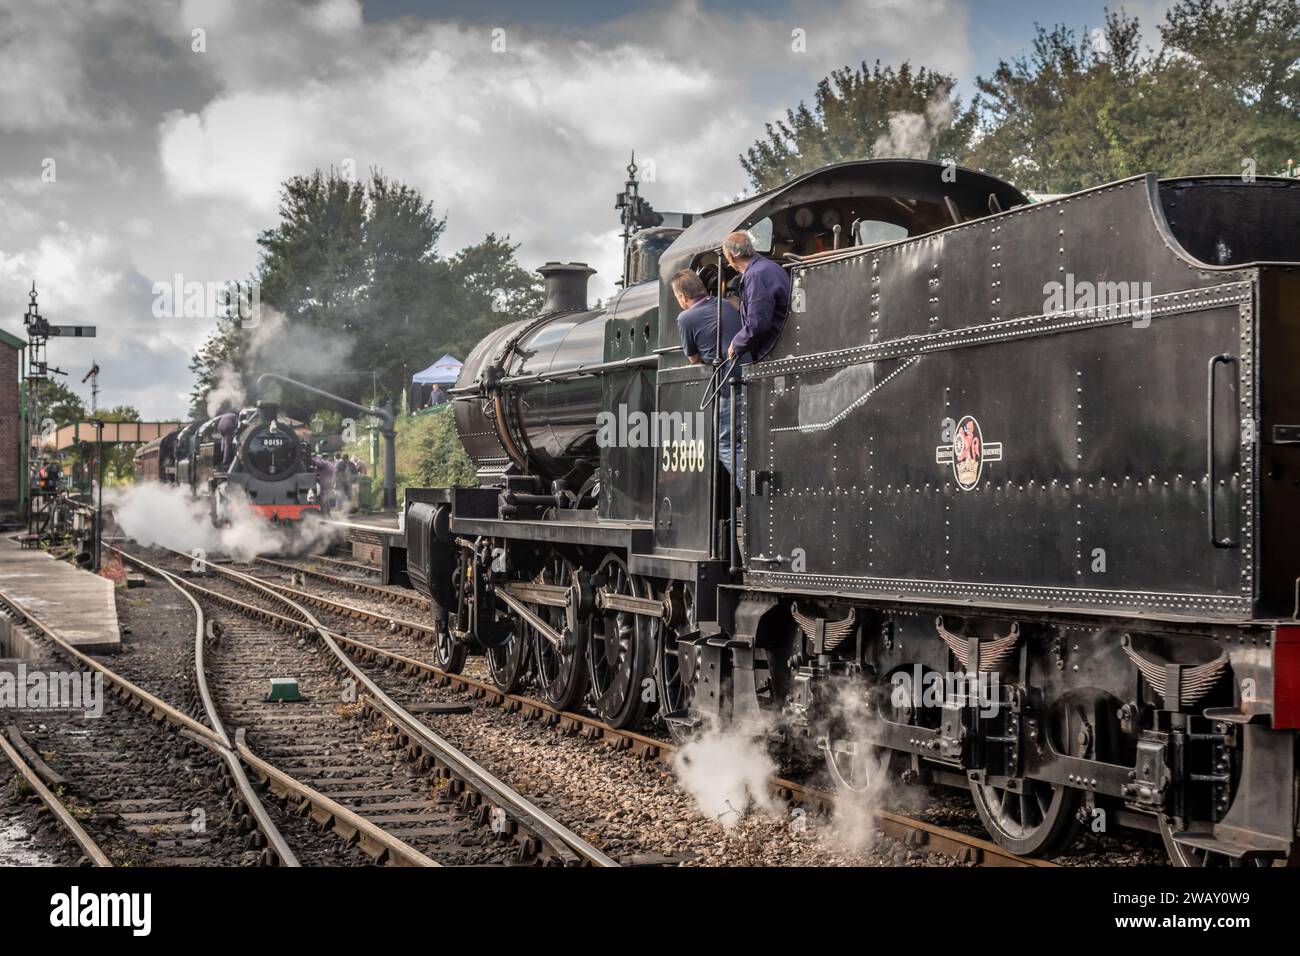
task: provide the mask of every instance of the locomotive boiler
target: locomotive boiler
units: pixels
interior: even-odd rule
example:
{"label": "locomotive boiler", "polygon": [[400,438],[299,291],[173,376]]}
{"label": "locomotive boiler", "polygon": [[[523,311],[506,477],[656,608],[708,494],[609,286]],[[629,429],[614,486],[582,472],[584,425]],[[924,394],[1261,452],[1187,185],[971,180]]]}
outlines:
{"label": "locomotive boiler", "polygon": [[[622,197],[630,262],[653,261],[601,310],[586,307],[586,267],[548,263],[545,313],[495,331],[473,351],[455,391],[457,433],[478,468],[478,488],[407,489],[405,532],[389,543],[389,575],[430,595],[439,618],[438,663],[453,671],[478,652],[503,690],[526,686],[557,707],[588,709],[618,727],[653,718],[682,738],[714,725],[782,737],[819,758],[838,787],[868,791],[883,772],[968,788],[991,838],[1020,854],[1055,853],[1090,819],[1159,832],[1175,863],[1271,864],[1294,856],[1297,821],[1296,745],[1300,719],[1300,557],[1289,537],[1300,512],[1300,395],[1289,374],[1300,354],[1300,251],[1293,227],[1300,210],[1300,182],[1283,179],[1137,177],[1038,204],[987,174],[919,160],[840,163],[663,230],[636,195],[635,177]],[[791,272],[793,307],[776,347],[735,384],[746,468],[738,502],[716,455],[719,368],[688,364],[678,345],[670,277],[691,268],[714,290],[731,279],[719,246],[736,229]],[[651,418],[653,442],[602,438],[601,416]],[[701,428],[678,434],[701,411]]]}

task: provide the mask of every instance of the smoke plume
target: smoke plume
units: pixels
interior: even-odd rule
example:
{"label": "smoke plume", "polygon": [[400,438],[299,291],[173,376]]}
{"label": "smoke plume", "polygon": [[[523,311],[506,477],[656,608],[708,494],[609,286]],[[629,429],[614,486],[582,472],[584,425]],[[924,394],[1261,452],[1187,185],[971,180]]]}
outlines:
{"label": "smoke plume", "polygon": [[[782,815],[771,795],[770,784],[778,769],[768,750],[767,741],[777,736],[793,737],[807,734],[808,727],[791,725],[785,718],[771,715],[759,729],[749,725],[744,731],[711,723],[696,737],[681,747],[672,762],[679,785],[693,798],[700,813],[729,829],[753,811],[777,819]],[[889,754],[872,746],[878,738],[878,722],[862,681],[846,682],[824,702],[818,732],[846,739],[858,745],[860,777],[849,788],[826,781],[835,796],[831,818],[816,825],[815,838],[837,852],[862,853],[871,849],[876,840],[880,810],[900,797],[899,788],[889,774]]]}
{"label": "smoke plume", "polygon": [[769,783],[777,768],[767,750],[765,733],[741,732],[728,728],[708,727],[697,737],[684,744],[674,756],[672,765],[679,783],[691,796],[702,814],[729,830],[753,809],[774,817],[779,813],[769,791]]}
{"label": "smoke plume", "polygon": [[256,316],[257,322],[247,330],[246,349],[239,369],[225,362],[212,369],[215,381],[207,396],[206,405],[209,417],[218,415],[224,402],[236,410],[260,396],[247,396],[244,383],[254,381],[259,373],[274,371],[297,377],[330,375],[346,368],[353,349],[353,339],[348,335],[289,320],[283,313],[273,307],[260,304]]}
{"label": "smoke plume", "polygon": [[927,103],[923,112],[898,111],[889,114],[889,131],[878,137],[874,145],[872,155],[883,158],[902,158],[925,159],[929,157],[934,141],[951,126],[956,116],[956,105],[947,87],[938,89]]}
{"label": "smoke plume", "polygon": [[186,488],[149,482],[118,489],[105,489],[106,502],[112,507],[116,522],[126,536],[145,547],[163,547],[188,552],[198,549],[210,557],[224,555],[239,561],[248,561],[265,554],[301,554],[315,551],[337,539],[343,533],[336,527],[308,517],[297,527],[278,526],[269,522],[233,495],[228,508],[230,523],[219,528],[212,526],[207,500],[192,497]]}
{"label": "smoke plume", "polygon": [[862,681],[852,680],[842,685],[830,702],[830,726],[839,729],[856,748],[855,767],[859,775],[851,787],[841,786],[836,788],[832,816],[828,830],[821,834],[824,840],[838,848],[853,852],[865,852],[871,848],[876,838],[878,817],[886,802],[895,796],[895,785],[889,773],[889,752],[873,746],[879,737],[877,719],[873,709],[869,704],[866,685]]}

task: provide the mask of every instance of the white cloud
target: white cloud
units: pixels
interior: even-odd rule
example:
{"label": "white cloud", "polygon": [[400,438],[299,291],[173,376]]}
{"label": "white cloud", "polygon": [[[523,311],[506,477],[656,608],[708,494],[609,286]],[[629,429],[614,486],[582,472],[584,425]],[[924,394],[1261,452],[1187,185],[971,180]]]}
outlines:
{"label": "white cloud", "polygon": [[[175,415],[190,384],[188,359],[207,327],[193,320],[154,320],[149,307],[154,278],[216,282],[245,275],[257,264],[256,233],[275,224],[282,180],[351,159],[362,176],[373,166],[418,188],[450,217],[445,255],[493,230],[521,242],[525,267],[550,259],[585,259],[599,269],[590,294],[606,298],[616,281],[620,255],[613,204],[630,151],[655,164],[656,180],[641,191],[660,210],[700,210],[728,201],[747,184],[736,158],[787,107],[812,96],[816,80],[840,66],[907,60],[960,74],[969,70],[968,25],[962,0],[817,0],[792,6],[785,16],[709,11],[693,0],[680,0],[589,28],[504,23],[506,51],[493,53],[491,25],[412,18],[365,23],[358,0],[283,3],[269,0],[42,0],[41,4],[0,0],[0,130],[24,133],[0,143],[0,303],[11,304],[2,323],[11,330],[33,276],[41,286],[43,309],[57,321],[99,324],[100,339],[59,342],[57,360],[73,368],[99,356],[106,403],[133,402],[149,415]],[[58,187],[35,189],[42,155],[58,158]],[[806,53],[791,49],[791,30],[805,30]],[[207,52],[191,51],[192,30],[203,29]]]}
{"label": "white cloud", "polygon": [[148,77],[166,61],[168,36],[158,34],[158,25],[170,19],[168,0],[38,0],[2,0],[0,8],[0,130],[45,133],[71,129],[81,132],[127,128],[132,120],[130,100],[119,95],[124,89],[101,82],[106,75]]}
{"label": "white cloud", "polygon": [[1,323],[6,330],[25,338],[21,320],[32,281],[37,285],[41,314],[55,325],[95,325],[96,338],[56,338],[50,344],[50,362],[68,373],[64,382],[89,397],[79,380],[95,359],[101,366],[102,405],[131,404],[148,417],[171,417],[185,408],[180,399],[189,389],[184,372],[193,350],[203,338],[206,323],[178,318],[159,319],[152,316],[152,282],[139,273],[120,237],[78,228],[60,221],[32,247],[12,253],[0,252],[0,301],[23,306],[10,310]]}
{"label": "white cloud", "polygon": [[[813,81],[834,67],[876,59],[921,59],[942,69],[958,69],[966,63],[965,14],[954,1],[821,3],[808,6],[789,22],[708,12],[690,0],[616,22],[597,34],[579,37],[506,26],[504,52],[493,52],[490,28],[408,20],[362,26],[341,1],[296,11],[297,25],[268,30],[261,18],[234,17],[228,4],[208,4],[210,68],[225,89],[200,111],[168,115],[160,126],[160,156],[167,185],[177,197],[229,200],[268,222],[277,208],[279,184],[290,175],[352,159],[361,173],[372,165],[414,184],[449,214],[448,248],[477,240],[486,231],[508,232],[523,245],[524,264],[549,258],[584,259],[599,268],[592,294],[608,295],[620,260],[612,205],[630,149],[655,163],[657,180],[642,191],[660,209],[700,210],[727,201],[746,184],[735,157],[762,131],[762,122],[811,92]],[[791,51],[791,29],[805,29],[808,52]],[[781,89],[765,91],[756,79],[785,78]],[[726,36],[726,58],[708,38]],[[274,17],[288,17],[295,8],[283,6]],[[952,42],[927,44],[937,34]]]}

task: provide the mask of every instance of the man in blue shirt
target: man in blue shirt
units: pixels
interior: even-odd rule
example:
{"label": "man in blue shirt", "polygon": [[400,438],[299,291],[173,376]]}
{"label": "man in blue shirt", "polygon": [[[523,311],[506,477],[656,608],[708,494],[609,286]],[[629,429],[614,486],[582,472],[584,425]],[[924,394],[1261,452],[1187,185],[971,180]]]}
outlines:
{"label": "man in blue shirt", "polygon": [[748,351],[756,362],[770,353],[779,338],[789,312],[791,293],[791,278],[779,264],[755,252],[750,234],[743,231],[730,233],[723,242],[723,252],[728,264],[742,274],[741,289],[742,329],[733,339],[728,354],[729,358]]}
{"label": "man in blue shirt", "polygon": [[[674,294],[682,311],[676,319],[684,353],[691,364],[712,364],[716,354],[718,319],[718,300],[708,292],[703,282],[693,270],[683,269],[674,275],[671,283]],[[719,458],[738,486],[742,487],[743,468],[732,468],[732,436],[730,430],[730,387],[720,391]],[[726,349],[742,326],[741,315],[725,300],[721,304],[722,348]],[[734,442],[737,462],[743,463],[740,434],[736,434]],[[739,378],[737,361],[733,378]]]}

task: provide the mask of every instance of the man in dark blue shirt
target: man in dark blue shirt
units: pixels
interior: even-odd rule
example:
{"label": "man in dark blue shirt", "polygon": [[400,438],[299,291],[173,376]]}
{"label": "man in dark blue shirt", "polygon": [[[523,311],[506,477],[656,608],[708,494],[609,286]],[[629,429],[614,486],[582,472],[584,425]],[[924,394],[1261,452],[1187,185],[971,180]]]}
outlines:
{"label": "man in dark blue shirt", "polygon": [[[682,312],[678,315],[677,324],[684,353],[691,364],[713,363],[716,354],[718,321],[718,300],[708,293],[703,281],[691,269],[683,269],[672,277],[672,289]],[[742,481],[743,469],[733,468],[730,423],[730,388],[720,391],[719,458],[739,487],[743,487]],[[725,300],[721,303],[722,347],[725,351],[742,326],[741,315]],[[737,462],[742,462],[741,436],[737,433],[734,443]],[[737,361],[734,378],[739,378]]]}
{"label": "man in dark blue shirt", "polygon": [[732,341],[728,357],[749,352],[755,361],[760,360],[770,352],[779,338],[789,312],[791,292],[791,277],[779,264],[755,252],[751,238],[746,231],[730,233],[723,242],[723,252],[728,264],[742,274],[741,289],[742,328]]}
{"label": "man in dark blue shirt", "polygon": [[[715,357],[718,311],[717,298],[709,294],[703,282],[693,270],[683,269],[674,275],[672,281],[673,292],[682,310],[676,319],[684,354],[692,364],[705,363],[711,365]],[[741,328],[742,320],[737,310],[724,300],[722,307],[722,346],[724,351]]]}

